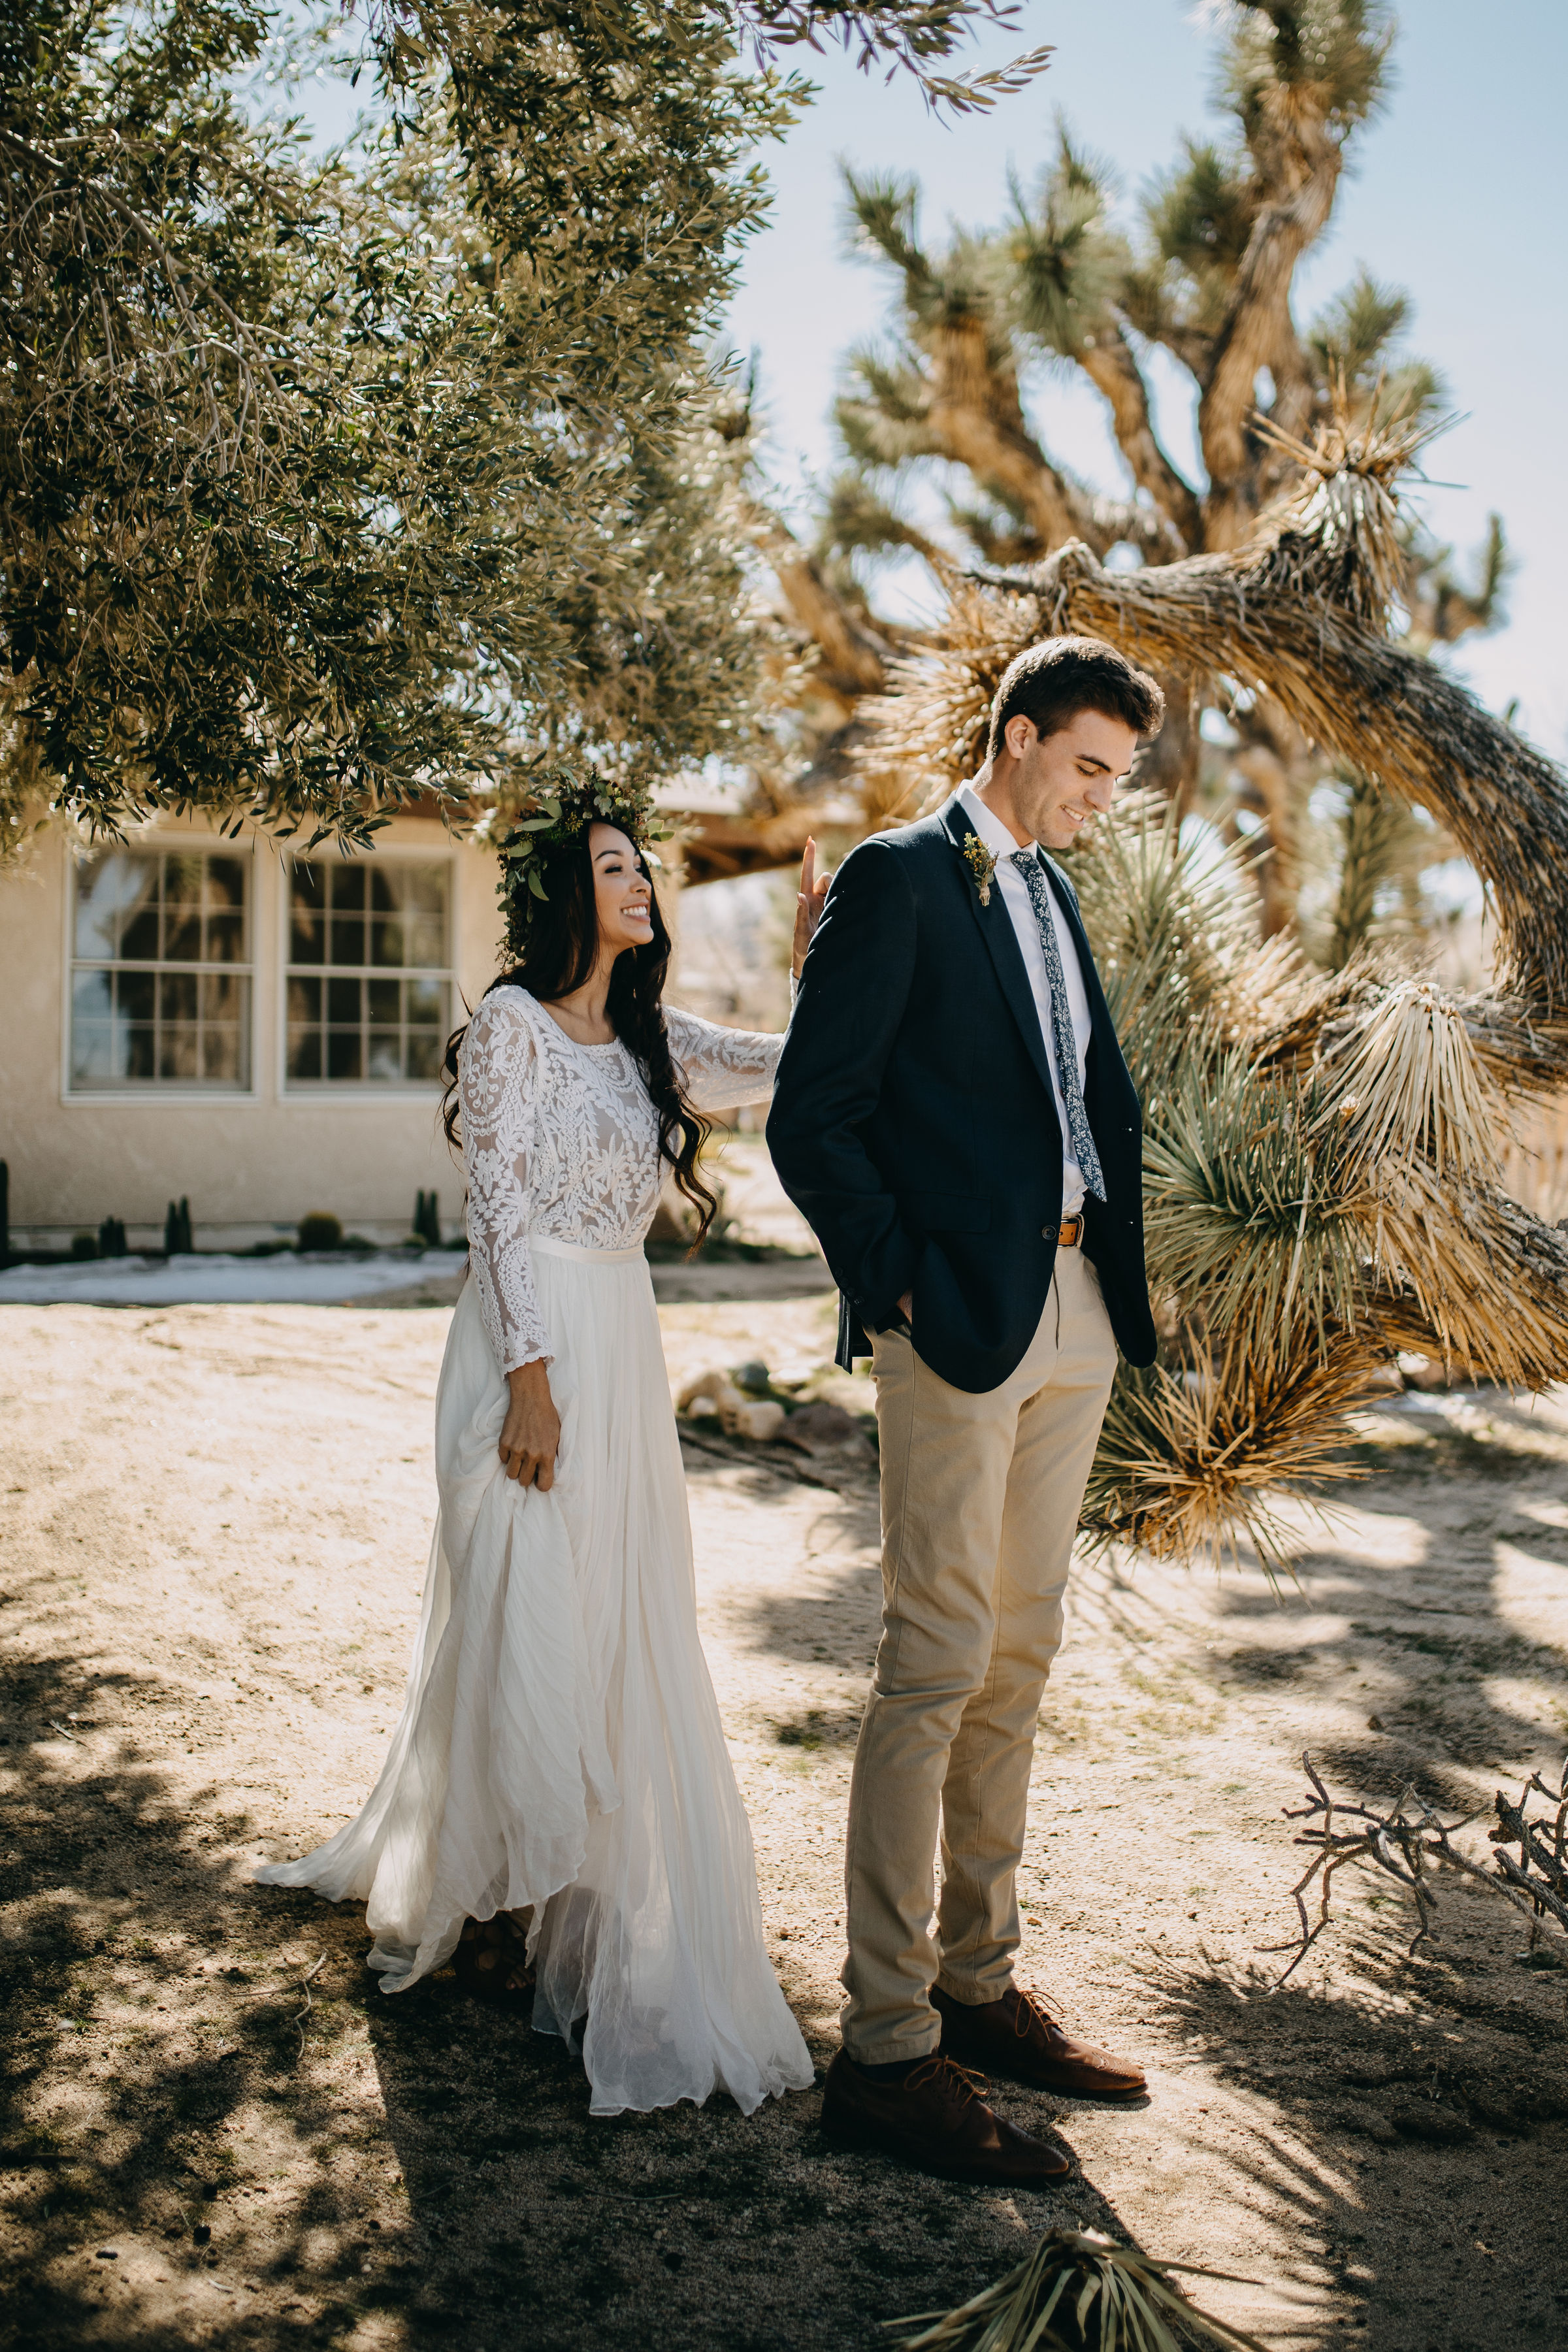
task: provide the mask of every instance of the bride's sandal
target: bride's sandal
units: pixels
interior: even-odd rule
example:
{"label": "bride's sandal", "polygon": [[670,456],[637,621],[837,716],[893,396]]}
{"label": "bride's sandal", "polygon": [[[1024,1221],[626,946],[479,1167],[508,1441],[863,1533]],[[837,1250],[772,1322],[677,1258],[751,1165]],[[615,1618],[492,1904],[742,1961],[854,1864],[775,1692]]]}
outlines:
{"label": "bride's sandal", "polygon": [[481,1922],[471,1918],[465,1922],[453,1960],[459,1987],[472,1998],[487,2004],[523,2011],[531,2008],[534,1990],[534,1970],[527,1961],[525,1939],[508,1917],[498,1916]]}

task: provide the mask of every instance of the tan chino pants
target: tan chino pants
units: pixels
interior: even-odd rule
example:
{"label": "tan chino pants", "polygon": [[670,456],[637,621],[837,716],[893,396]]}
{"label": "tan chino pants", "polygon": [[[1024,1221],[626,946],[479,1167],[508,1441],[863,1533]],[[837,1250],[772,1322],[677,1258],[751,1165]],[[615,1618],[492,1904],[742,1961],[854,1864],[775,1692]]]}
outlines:
{"label": "tan chino pants", "polygon": [[[842,2032],[848,2055],[868,2064],[919,2057],[936,2046],[941,2025],[928,1997],[932,1982],[969,2004],[994,2000],[1007,1989],[1019,1930],[1014,1879],[1023,1840],[1035,1729],[1046,1678],[1060,1640],[1072,1542],[1115,1367],[1116,1349],[1096,1275],[1079,1248],[1061,1249],[1036,1339],[1012,1378],[996,1391],[973,1395],[942,1381],[900,1333],[877,1334],[872,1346],[881,1461],[883,1627],[852,1773],[847,1856],[847,1938]],[[942,1852],[941,1909],[932,1882],[940,1818]]]}

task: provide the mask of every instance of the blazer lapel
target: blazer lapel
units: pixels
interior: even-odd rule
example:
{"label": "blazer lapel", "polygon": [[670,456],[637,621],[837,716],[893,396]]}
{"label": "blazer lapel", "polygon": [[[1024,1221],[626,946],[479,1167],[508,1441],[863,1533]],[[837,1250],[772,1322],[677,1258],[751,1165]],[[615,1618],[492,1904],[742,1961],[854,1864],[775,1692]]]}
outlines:
{"label": "blazer lapel", "polygon": [[[990,907],[982,907],[978,887],[965,859],[963,875],[965,891],[1001,987],[1044,1089],[1052,1116],[1056,1116],[1052,1073],[1039,1016],[1013,924],[999,887],[993,885]],[[957,855],[963,859],[963,841],[973,830],[956,794],[941,815]]]}

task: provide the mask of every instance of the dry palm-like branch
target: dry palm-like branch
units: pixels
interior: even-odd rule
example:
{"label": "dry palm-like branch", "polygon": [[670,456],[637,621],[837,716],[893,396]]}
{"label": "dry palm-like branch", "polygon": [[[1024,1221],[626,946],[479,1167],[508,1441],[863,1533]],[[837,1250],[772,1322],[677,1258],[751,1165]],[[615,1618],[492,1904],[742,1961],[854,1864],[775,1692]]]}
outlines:
{"label": "dry palm-like branch", "polygon": [[1334,1334],[1353,1326],[1364,1287],[1363,1229],[1366,1210],[1345,1176],[1337,1138],[1313,1138],[1319,1120],[1314,1092],[1257,1083],[1239,1050],[1212,1056],[1200,1041],[1184,1057],[1145,1144],[1146,1255],[1161,1292],[1201,1304],[1205,1326],[1233,1337],[1245,1328],[1247,1358],[1262,1371],[1274,1373],[1312,1355],[1325,1356]]}
{"label": "dry palm-like branch", "polygon": [[1046,2234],[1026,2260],[997,2283],[952,2311],[887,2323],[889,2327],[922,2329],[899,2339],[899,2352],[1062,2352],[1069,2345],[1089,2352],[1178,2352],[1184,2342],[1225,2347],[1225,2352],[1263,2352],[1257,2339],[1200,2310],[1173,2282],[1173,2273],[1252,2284],[1227,2273],[1192,2264],[1163,2262],[1094,2232],[1054,2229]]}
{"label": "dry palm-like branch", "polygon": [[1278,1492],[1309,1480],[1358,1475],[1343,1460],[1346,1415],[1363,1397],[1381,1349],[1343,1337],[1324,1354],[1310,1330],[1297,1349],[1253,1353],[1246,1343],[1257,1334],[1254,1325],[1217,1355],[1190,1348],[1186,1364],[1162,1361],[1147,1371],[1121,1370],[1113,1390],[1083,1507],[1081,1526],[1092,1541],[1130,1543],[1173,1561],[1237,1552],[1245,1540],[1270,1576],[1289,1572],[1292,1537],[1277,1507]]}
{"label": "dry palm-like branch", "polygon": [[1440,1177],[1472,1182],[1496,1174],[1499,1150],[1498,1121],[1505,1110],[1498,1087],[1479,1058],[1458,1005],[1427,982],[1397,980],[1374,1002],[1351,1048],[1335,1058],[1336,1093],[1327,1117],[1342,1128],[1347,1150],[1370,1171],[1393,1159],[1401,1163],[1424,1156]]}
{"label": "dry palm-like branch", "polygon": [[[1337,1192],[1371,1261],[1363,1317],[1382,1324],[1387,1343],[1436,1354],[1468,1375],[1536,1388],[1562,1376],[1568,1362],[1568,1238],[1508,1199],[1498,1185],[1499,1156],[1510,1128],[1504,1056],[1472,1002],[1450,998],[1429,983],[1367,964],[1324,983],[1309,980],[1284,1021],[1293,1059],[1311,1068],[1317,1104],[1308,1121],[1318,1150],[1338,1153]],[[1279,1069],[1287,1057],[1279,1039],[1252,1033],[1261,1066]],[[1310,1057],[1303,1050],[1315,1016],[1316,1037]]]}
{"label": "dry palm-like branch", "polygon": [[[1447,1822],[1409,1786],[1390,1809],[1334,1800],[1307,1753],[1301,1760],[1314,1794],[1303,1807],[1285,1809],[1287,1819],[1312,1823],[1295,1841],[1312,1849],[1314,1857],[1291,1891],[1300,1923],[1300,1936],[1289,1945],[1268,1948],[1293,1954],[1279,1981],[1287,1980],[1330,1923],[1333,1875],[1346,1864],[1367,1864],[1400,1884],[1415,1906],[1418,1925],[1410,1951],[1438,1932],[1435,1869],[1447,1869],[1486,1890],[1531,1920],[1532,1949],[1542,1933],[1568,1945],[1568,1762],[1564,1763],[1556,1790],[1532,1772],[1516,1804],[1500,1790],[1494,1798],[1495,1823],[1487,1836],[1496,1849],[1489,1871],[1452,1843],[1469,1819]],[[1531,1815],[1531,1800],[1539,1795],[1552,1809],[1548,1819]],[[1318,1889],[1318,1919],[1310,1920],[1306,1899],[1315,1883]],[[1518,1844],[1518,1861],[1505,1849]]]}

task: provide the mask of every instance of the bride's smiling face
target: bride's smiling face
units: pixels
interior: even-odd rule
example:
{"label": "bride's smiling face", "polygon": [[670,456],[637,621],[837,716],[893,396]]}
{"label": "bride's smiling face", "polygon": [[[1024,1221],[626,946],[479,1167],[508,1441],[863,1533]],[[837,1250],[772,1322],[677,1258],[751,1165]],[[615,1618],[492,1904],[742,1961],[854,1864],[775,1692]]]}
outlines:
{"label": "bride's smiling face", "polygon": [[653,940],[652,887],[646,867],[630,839],[620,828],[597,821],[590,828],[589,843],[600,941],[613,956],[649,943]]}

